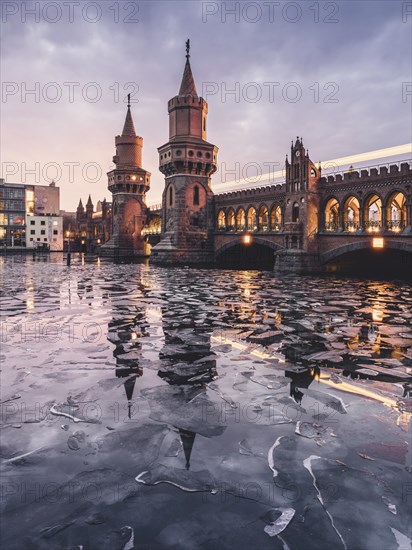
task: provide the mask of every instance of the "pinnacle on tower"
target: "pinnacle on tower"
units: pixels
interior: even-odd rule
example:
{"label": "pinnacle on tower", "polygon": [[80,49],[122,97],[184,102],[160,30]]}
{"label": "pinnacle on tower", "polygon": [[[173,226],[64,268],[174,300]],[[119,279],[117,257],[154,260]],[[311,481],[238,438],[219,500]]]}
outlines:
{"label": "pinnacle on tower", "polygon": [[186,43],[186,62],[185,66],[182,80],[179,92],[179,96],[184,96],[188,95],[197,96],[197,92],[189,60],[190,56],[189,52],[190,50],[190,40],[188,39]]}
{"label": "pinnacle on tower", "polygon": [[80,198],[79,204],[77,208],[79,210],[84,210],[83,203],[82,205],[82,201]]}
{"label": "pinnacle on tower", "polygon": [[88,199],[86,206],[86,208],[93,208],[93,205],[90,193]]}
{"label": "pinnacle on tower", "polygon": [[130,108],[130,94],[128,94],[128,99],[127,112],[123,129],[122,134],[122,136],[129,136],[136,137],[136,133],[134,124]]}

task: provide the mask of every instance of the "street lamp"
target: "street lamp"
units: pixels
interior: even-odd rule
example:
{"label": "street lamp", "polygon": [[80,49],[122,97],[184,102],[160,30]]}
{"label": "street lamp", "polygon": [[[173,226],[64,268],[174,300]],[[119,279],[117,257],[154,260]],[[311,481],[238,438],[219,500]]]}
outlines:
{"label": "street lamp", "polygon": [[67,260],[67,266],[70,266],[71,260],[70,243],[71,230],[71,226],[69,223],[69,229],[66,234],[68,238],[68,243]]}

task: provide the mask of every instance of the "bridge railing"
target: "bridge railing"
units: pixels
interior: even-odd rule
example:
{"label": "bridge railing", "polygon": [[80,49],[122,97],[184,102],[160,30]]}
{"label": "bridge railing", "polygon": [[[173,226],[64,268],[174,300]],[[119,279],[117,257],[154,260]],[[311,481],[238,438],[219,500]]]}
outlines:
{"label": "bridge railing", "polygon": [[355,232],[361,230],[361,232],[374,232],[383,230],[387,231],[398,232],[403,231],[406,227],[405,221],[401,220],[388,220],[384,226],[381,220],[370,220],[365,222],[362,227],[359,221],[348,221],[343,223],[343,227],[340,229],[338,222],[325,222],[323,226],[323,232]]}
{"label": "bridge railing", "polygon": [[334,221],[329,221],[331,222],[325,222],[324,226],[324,230],[327,231],[332,232],[336,232],[338,229],[338,223]]}
{"label": "bridge railing", "polygon": [[224,225],[218,225],[216,229],[219,232],[236,232],[238,233],[247,231],[257,233],[262,233],[279,232],[283,230],[283,225],[277,223],[273,225],[267,224],[260,225],[250,224],[241,224],[222,226]]}
{"label": "bridge railing", "polygon": [[148,235],[160,235],[161,233],[161,227],[156,227],[154,228],[145,228],[142,230],[142,234],[143,236]]}
{"label": "bridge railing", "polygon": [[400,231],[405,229],[406,225],[404,221],[402,220],[391,220],[387,222],[387,229],[391,231]]}

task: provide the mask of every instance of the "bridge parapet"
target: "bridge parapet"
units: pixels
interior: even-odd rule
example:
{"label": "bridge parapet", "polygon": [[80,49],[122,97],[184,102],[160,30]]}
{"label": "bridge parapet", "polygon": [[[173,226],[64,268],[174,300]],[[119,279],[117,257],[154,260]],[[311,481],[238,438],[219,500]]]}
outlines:
{"label": "bridge parapet", "polygon": [[411,161],[404,161],[396,163],[365,168],[360,170],[349,170],[345,172],[333,174],[321,177],[319,181],[323,185],[335,183],[360,182],[370,182],[389,177],[404,176],[412,176],[412,168]]}
{"label": "bridge parapet", "polygon": [[254,200],[259,197],[263,196],[265,197],[270,195],[276,196],[280,194],[285,192],[285,184],[283,183],[281,184],[273,185],[244,189],[216,194],[215,197],[216,202],[219,203],[233,201],[244,200],[248,198]]}
{"label": "bridge parapet", "polygon": [[284,233],[291,234],[302,234],[303,232],[303,224],[300,222],[285,222],[284,227]]}

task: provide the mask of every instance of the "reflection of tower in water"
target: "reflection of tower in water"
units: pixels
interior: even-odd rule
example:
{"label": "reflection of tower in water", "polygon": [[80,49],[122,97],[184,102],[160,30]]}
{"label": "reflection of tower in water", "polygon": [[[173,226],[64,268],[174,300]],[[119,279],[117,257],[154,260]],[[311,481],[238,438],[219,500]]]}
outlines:
{"label": "reflection of tower in water", "polygon": [[128,414],[130,420],[132,416],[132,403],[136,380],[143,375],[143,370],[138,361],[141,354],[141,345],[137,337],[143,333],[144,313],[140,312],[132,317],[129,321],[125,318],[112,320],[109,324],[108,340],[115,344],[115,349],[113,354],[116,359],[116,365],[115,372],[117,378],[126,378],[124,384],[124,388],[127,400]]}
{"label": "reflection of tower in water", "polygon": [[289,369],[285,371],[285,375],[291,379],[290,388],[290,395],[295,401],[295,402],[300,404],[302,400],[304,394],[298,389],[301,388],[307,389],[315,378],[318,380],[320,379],[320,368],[317,366],[311,368],[301,367],[297,367],[293,369]]}
{"label": "reflection of tower in water", "polygon": [[[211,343],[210,339],[213,331],[208,325],[204,318],[204,309],[189,302],[192,296],[188,295],[186,300],[170,303],[162,309],[162,320],[165,343],[159,355],[162,363],[157,374],[172,386],[177,386],[181,389],[178,393],[180,399],[183,394],[186,405],[206,391],[206,384],[210,383],[217,375],[215,354],[211,350]],[[175,426],[179,433],[186,464],[186,470],[190,469],[191,456],[197,432]]]}

